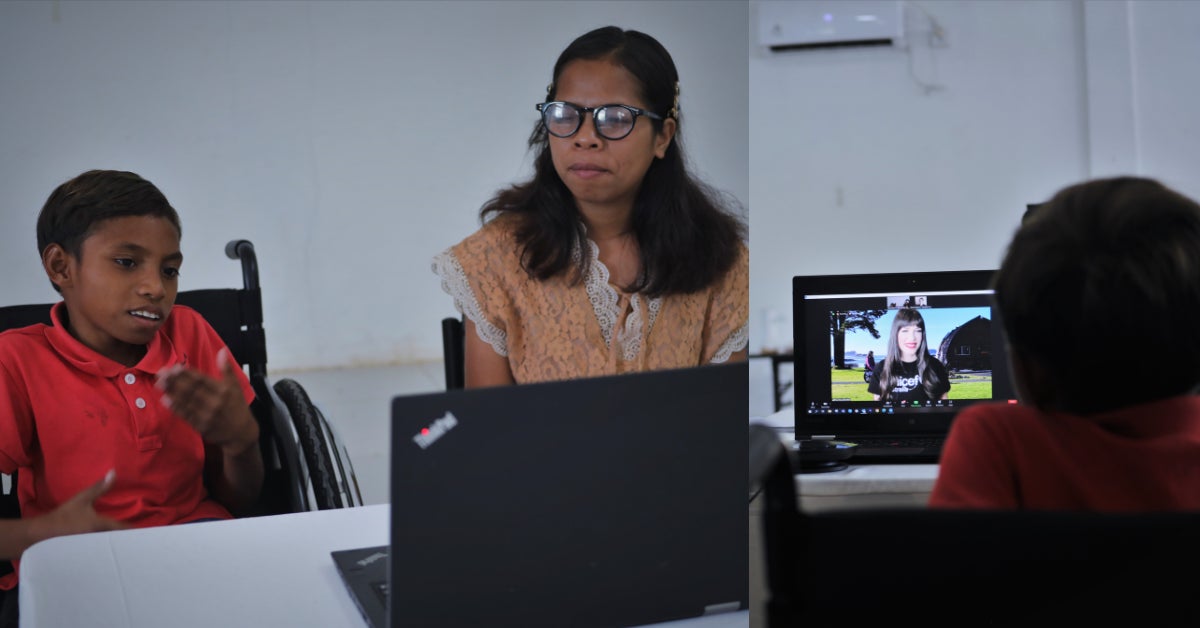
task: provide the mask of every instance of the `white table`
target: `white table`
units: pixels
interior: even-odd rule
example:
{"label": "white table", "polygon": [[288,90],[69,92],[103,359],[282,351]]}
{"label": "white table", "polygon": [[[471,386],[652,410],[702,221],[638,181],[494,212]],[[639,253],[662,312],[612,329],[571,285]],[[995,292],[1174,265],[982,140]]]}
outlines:
{"label": "white table", "polygon": [[[388,544],[389,505],[374,506],[60,537],[37,543],[24,553],[21,565],[20,608],[22,628],[147,628],[276,627],[359,627],[366,626],[329,556],[331,550]],[[749,611],[743,611],[655,625],[666,628],[745,628],[749,623]]]}
{"label": "white table", "polygon": [[[801,508],[809,512],[831,509],[907,506],[924,507],[927,502],[938,472],[938,464],[886,464],[854,465],[851,457],[848,468],[833,472],[800,474],[796,476],[797,494]],[[789,443],[794,440],[794,409],[789,407],[754,421],[769,425],[777,429],[782,440]]]}

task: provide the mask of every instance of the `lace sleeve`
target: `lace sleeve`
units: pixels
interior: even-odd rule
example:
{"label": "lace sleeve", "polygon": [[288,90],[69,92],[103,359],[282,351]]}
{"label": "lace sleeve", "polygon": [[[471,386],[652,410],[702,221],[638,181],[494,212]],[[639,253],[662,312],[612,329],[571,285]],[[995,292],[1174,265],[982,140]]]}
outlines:
{"label": "lace sleeve", "polygon": [[718,283],[714,290],[706,328],[705,355],[711,355],[708,362],[719,363],[727,361],[732,353],[743,350],[748,346],[749,326],[749,257],[748,250],[743,247],[736,263]]}
{"label": "lace sleeve", "polygon": [[507,336],[505,331],[494,324],[485,316],[479,302],[472,289],[462,265],[455,256],[452,249],[448,249],[432,258],[432,271],[440,277],[442,289],[453,298],[456,310],[472,322],[480,339],[489,344],[498,355],[507,357]]}
{"label": "lace sleeve", "polygon": [[733,353],[745,349],[748,345],[749,335],[748,324],[738,329],[726,339],[718,349],[710,361],[712,363],[721,363],[726,362]]}

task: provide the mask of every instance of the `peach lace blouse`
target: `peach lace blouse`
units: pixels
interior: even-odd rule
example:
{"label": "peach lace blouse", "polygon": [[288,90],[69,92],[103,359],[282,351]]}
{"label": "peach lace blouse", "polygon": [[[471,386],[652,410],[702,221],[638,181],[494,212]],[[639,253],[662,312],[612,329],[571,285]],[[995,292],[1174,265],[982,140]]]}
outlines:
{"label": "peach lace blouse", "polygon": [[479,337],[507,359],[516,382],[523,383],[606,375],[646,370],[676,368],[722,362],[748,345],[748,250],[743,246],[733,269],[711,286],[697,293],[648,299],[636,293],[628,294],[609,282],[609,271],[598,259],[598,248],[590,239],[586,243],[592,258],[589,272],[582,284],[572,284],[569,277],[558,276],[542,282],[531,277],[521,268],[519,248],[512,231],[512,221],[501,216],[485,224],[480,230],[433,258],[432,266],[446,292],[452,296],[457,310],[474,323]]}

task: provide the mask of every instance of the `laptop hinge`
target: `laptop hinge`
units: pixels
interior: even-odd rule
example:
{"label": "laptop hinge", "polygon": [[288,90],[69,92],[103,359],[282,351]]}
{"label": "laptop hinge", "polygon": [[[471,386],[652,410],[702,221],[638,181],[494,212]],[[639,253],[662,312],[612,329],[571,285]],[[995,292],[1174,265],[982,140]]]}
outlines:
{"label": "laptop hinge", "polygon": [[813,435],[810,440],[835,440],[835,435]]}

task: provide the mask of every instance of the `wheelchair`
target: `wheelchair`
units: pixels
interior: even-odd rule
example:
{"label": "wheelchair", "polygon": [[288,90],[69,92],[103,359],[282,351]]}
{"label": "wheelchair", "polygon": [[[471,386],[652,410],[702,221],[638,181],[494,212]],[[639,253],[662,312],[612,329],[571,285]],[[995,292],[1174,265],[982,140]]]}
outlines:
{"label": "wheelchair", "polygon": [[[178,292],[176,302],[196,309],[219,334],[233,356],[246,371],[255,394],[250,408],[260,427],[260,445],[264,466],[264,483],[259,501],[247,516],[257,516],[361,506],[363,501],[350,457],[334,426],[311,400],[301,384],[293,379],[283,379],[273,384],[267,376],[267,358],[257,260],[253,244],[247,240],[233,240],[224,247],[227,257],[241,262],[243,285],[240,289],[199,289]],[[39,323],[50,324],[51,303],[0,307],[0,331]],[[20,517],[16,493],[17,478],[15,474],[6,478],[0,494],[0,517]],[[5,561],[0,574],[13,567]]]}

